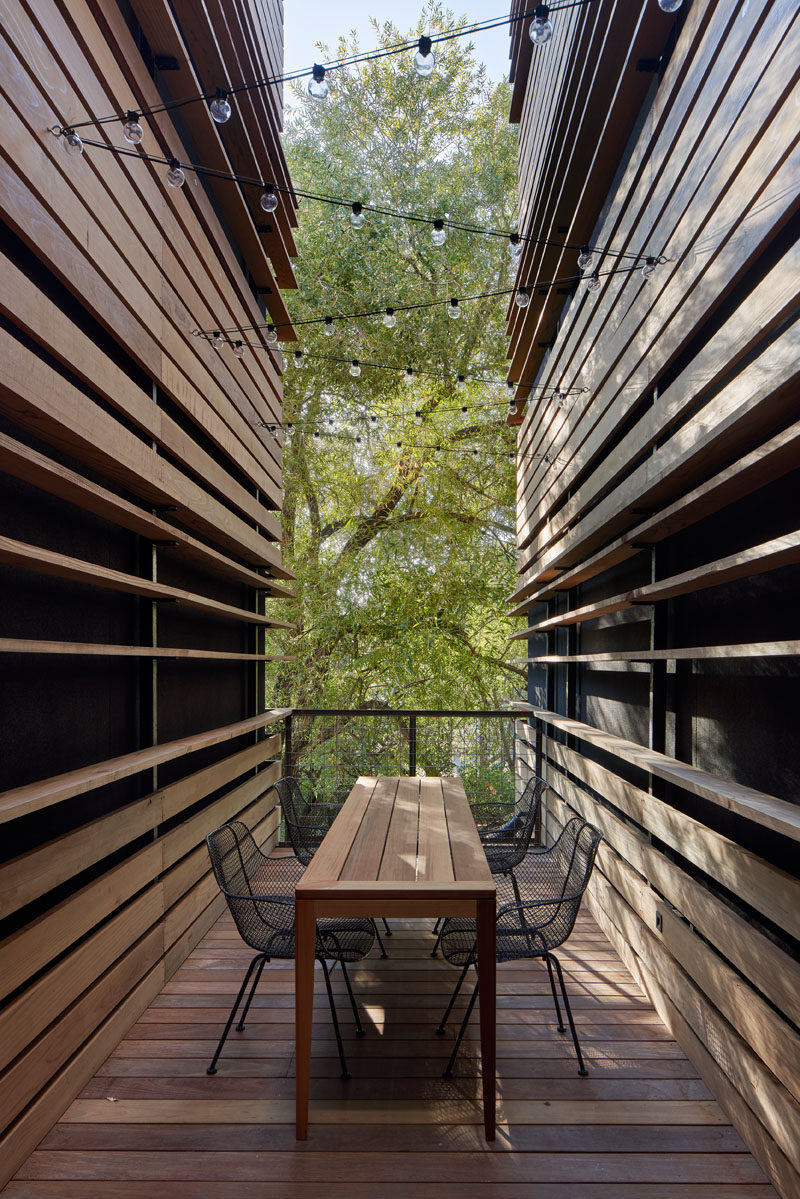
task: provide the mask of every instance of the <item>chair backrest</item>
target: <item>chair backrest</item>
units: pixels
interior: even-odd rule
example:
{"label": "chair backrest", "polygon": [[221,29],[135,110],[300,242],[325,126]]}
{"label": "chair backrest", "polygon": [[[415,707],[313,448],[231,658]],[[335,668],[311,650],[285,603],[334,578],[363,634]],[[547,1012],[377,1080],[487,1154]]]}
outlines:
{"label": "chair backrest", "polygon": [[247,944],[259,950],[268,950],[275,956],[293,956],[294,899],[292,881],[280,876],[280,864],[276,863],[277,870],[269,870],[269,860],[261,853],[248,827],[242,821],[232,821],[209,833],[206,840],[215,877],[240,934]]}
{"label": "chair backrest", "polygon": [[327,823],[322,814],[315,812],[313,802],[304,796],[298,780],[295,776],[286,776],[276,780],[271,789],[275,791],[281,804],[287,834],[295,855],[304,866],[308,865],[321,842],[327,829]]}
{"label": "chair backrest", "polygon": [[529,779],[515,805],[514,813],[504,825],[480,836],[490,856],[502,856],[502,870],[508,871],[520,863],[528,852],[532,835],[537,822],[543,793],[547,787],[545,781],[533,774]]}
{"label": "chair backrest", "polygon": [[498,919],[498,956],[508,959],[554,949],[568,937],[572,930],[591,874],[602,835],[596,827],[578,816],[568,821],[554,845],[547,850],[530,856],[524,876],[517,875],[523,909],[513,909]]}

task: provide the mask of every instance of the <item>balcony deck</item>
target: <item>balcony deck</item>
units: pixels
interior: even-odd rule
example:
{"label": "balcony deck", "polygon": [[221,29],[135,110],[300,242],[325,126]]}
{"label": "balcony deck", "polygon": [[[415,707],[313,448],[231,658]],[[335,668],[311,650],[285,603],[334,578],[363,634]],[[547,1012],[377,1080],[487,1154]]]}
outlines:
{"label": "balcony deck", "polygon": [[774,1199],[775,1192],[720,1108],[588,914],[583,914],[562,956],[590,1076],[578,1078],[571,1043],[556,1033],[546,973],[538,962],[501,965],[498,976],[499,1129],[494,1147],[483,1142],[479,1089],[476,1024],[452,1082],[439,1077],[452,1040],[432,1035],[456,971],[430,957],[430,926],[396,921],[387,962],[373,954],[352,976],[367,1016],[367,1037],[354,1038],[339,974],[335,971],[352,1080],[342,1083],[321,975],[317,983],[310,1136],[300,1145],[294,1137],[293,967],[279,962],[266,968],[245,1033],[232,1033],[216,1077],[204,1071],[249,956],[227,915],[222,917],[4,1191],[4,1199],[276,1199],[469,1199],[474,1196],[515,1199]]}

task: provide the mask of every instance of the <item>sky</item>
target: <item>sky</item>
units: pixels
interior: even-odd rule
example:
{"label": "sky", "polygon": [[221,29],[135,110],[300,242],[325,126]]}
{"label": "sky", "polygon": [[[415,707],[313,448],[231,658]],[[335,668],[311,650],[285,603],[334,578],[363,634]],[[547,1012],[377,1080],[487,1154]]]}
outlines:
{"label": "sky", "polygon": [[[375,36],[368,19],[374,16],[380,23],[390,19],[403,31],[413,26],[422,7],[421,0],[408,6],[395,0],[352,0],[348,5],[340,5],[327,0],[284,0],[285,34],[285,70],[292,71],[312,65],[320,57],[314,45],[321,40],[334,52],[340,34],[347,34],[355,28],[362,50],[370,50],[376,45]],[[489,80],[495,82],[508,75],[509,63],[509,26],[505,26],[473,35],[470,39],[474,44],[476,60],[485,62]],[[457,17],[464,13],[469,23],[504,17],[509,12],[509,0],[471,0],[466,10],[453,0],[450,6]]]}

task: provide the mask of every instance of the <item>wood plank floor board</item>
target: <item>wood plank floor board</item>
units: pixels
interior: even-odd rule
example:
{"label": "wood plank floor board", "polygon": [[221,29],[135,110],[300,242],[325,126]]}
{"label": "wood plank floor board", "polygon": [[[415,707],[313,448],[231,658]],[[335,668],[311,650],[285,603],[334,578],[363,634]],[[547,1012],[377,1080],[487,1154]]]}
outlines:
{"label": "wood plank floor board", "polygon": [[478,1023],[472,1019],[452,1081],[440,1078],[466,999],[460,999],[444,1038],[434,1034],[457,972],[430,956],[430,923],[394,922],[388,962],[373,955],[352,972],[367,1035],[356,1039],[340,972],[333,975],[352,1080],[342,1083],[321,971],[316,979],[309,1141],[297,1143],[294,1133],[293,964],[285,961],[267,967],[243,1032],[232,1032],[215,1076],[204,1073],[249,958],[226,914],[115,1050],[3,1192],[3,1199],[282,1199],[479,1199],[702,1199],[775,1199],[775,1193],[699,1077],[588,915],[584,914],[562,957],[590,1076],[579,1078],[571,1040],[557,1033],[547,977],[539,963],[516,963],[498,968],[498,1139],[492,1146],[483,1141]]}

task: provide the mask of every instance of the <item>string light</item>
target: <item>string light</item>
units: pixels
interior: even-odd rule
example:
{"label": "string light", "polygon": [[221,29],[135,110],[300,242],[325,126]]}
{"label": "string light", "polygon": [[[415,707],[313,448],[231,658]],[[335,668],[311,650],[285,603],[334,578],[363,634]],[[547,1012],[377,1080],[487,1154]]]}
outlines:
{"label": "string light", "polygon": [[383,324],[388,329],[396,328],[397,320],[393,307],[386,307],[383,319]]}
{"label": "string light", "polygon": [[448,317],[455,320],[460,319],[461,315],[461,311],[458,299],[454,297],[449,300],[449,306],[447,310]]}
{"label": "string light", "polygon": [[278,199],[272,184],[267,184],[260,198],[260,206],[265,212],[270,213],[276,211],[278,204]]}
{"label": "string light", "polygon": [[139,121],[138,113],[134,111],[128,111],[125,123],[123,126],[123,135],[128,142],[133,145],[137,145],[142,141],[144,134],[143,128]]}
{"label": "string light", "polygon": [[330,92],[330,86],[325,77],[326,73],[325,67],[319,64],[314,64],[312,69],[311,78],[307,86],[308,95],[313,99],[319,101],[324,101],[328,96]]}
{"label": "string light", "polygon": [[350,221],[351,227],[357,230],[364,226],[366,219],[366,215],[363,210],[363,205],[357,201],[351,205]]}
{"label": "string light", "polygon": [[185,174],[181,167],[179,160],[173,157],[169,162],[169,168],[166,174],[166,180],[168,185],[173,188],[178,189],[182,187],[185,182]]}
{"label": "string light", "polygon": [[233,352],[234,356],[240,359],[244,356],[245,349],[244,344],[241,340],[237,340],[234,344],[233,348]]}
{"label": "string light", "polygon": [[521,255],[523,247],[523,243],[518,233],[512,232],[509,236],[509,243],[508,250],[512,261],[516,261]]}
{"label": "string light", "polygon": [[64,143],[66,152],[70,155],[75,157],[80,156],[83,152],[84,144],[81,138],[73,129],[64,130]]}
{"label": "string light", "polygon": [[680,8],[683,0],[658,0],[658,6],[666,13],[671,14],[677,12]]}
{"label": "string light", "polygon": [[514,297],[515,303],[519,308],[523,309],[529,306],[530,299],[527,287],[522,286],[517,289]]}
{"label": "string light", "polygon": [[446,242],[447,234],[443,219],[437,219],[433,221],[431,235],[431,239],[434,245],[441,246]]}
{"label": "string light", "polygon": [[419,76],[426,79],[433,71],[435,64],[435,58],[432,52],[432,41],[430,37],[424,35],[419,38],[417,51],[413,58],[413,65],[414,69]]}
{"label": "string light", "polygon": [[582,272],[587,270],[591,267],[593,260],[593,255],[591,249],[586,246],[582,247],[577,260],[578,269]]}
{"label": "string light", "polygon": [[[505,230],[476,226],[444,218],[432,218],[418,213],[398,211],[364,203],[305,191],[242,175],[162,156],[93,139],[81,139],[75,132],[76,128],[94,122],[83,122],[76,126],[52,126],[49,131],[56,137],[63,137],[67,152],[78,156],[86,145],[124,156],[132,156],[144,161],[171,166],[175,162],[182,171],[189,170],[204,177],[236,183],[241,186],[258,188],[262,192],[261,205],[266,212],[273,212],[278,207],[276,193],[350,210],[352,215],[357,206],[359,213],[368,213],[430,226],[432,239],[438,245],[445,244],[448,228],[469,234],[503,239],[514,245],[510,238],[517,237],[519,243],[567,250],[580,248],[573,244],[530,235],[512,234]],[[646,252],[617,251],[611,246],[593,248],[597,254],[618,259],[628,258],[639,264],[647,256]],[[661,255],[656,260],[659,264],[667,260]],[[581,4],[593,0],[577,0]]]}
{"label": "string light", "polygon": [[353,359],[349,369],[349,373],[352,377],[356,378],[361,375],[361,367],[359,363],[358,359]]}
{"label": "string light", "polygon": [[552,24],[549,19],[550,8],[545,4],[538,4],[534,13],[534,19],[529,28],[529,37],[534,46],[539,46],[545,44],[551,39],[553,31]]}
{"label": "string light", "polygon": [[294,364],[297,369],[304,369],[306,365],[303,350],[296,350],[293,357]]}
{"label": "string light", "polygon": [[[325,73],[360,63],[382,59],[416,49],[425,58],[433,44],[441,43],[523,21],[538,11],[534,9],[488,19],[459,27],[451,27],[431,37],[423,37],[417,40],[399,43],[371,51],[364,51],[342,59],[330,62],[324,66],[315,63],[312,69],[308,67],[222,89],[165,102],[142,110],[144,116],[149,116],[181,108],[193,103],[214,101],[222,91],[227,101],[228,96],[299,80],[311,74],[313,82],[319,83],[325,80]],[[119,113],[113,113],[97,119],[88,119],[71,127],[99,126],[120,120]],[[550,6],[550,12],[590,3],[594,0],[568,0],[564,3]],[[681,0],[674,6],[679,7]]]}
{"label": "string light", "polygon": [[645,263],[641,268],[642,277],[646,280],[652,276],[656,268],[656,259],[649,255],[646,259]]}
{"label": "string light", "polygon": [[212,338],[212,344],[216,350],[220,350],[225,343],[225,340],[222,336],[221,331],[215,331]]}
{"label": "string light", "polygon": [[588,291],[595,292],[600,289],[601,283],[598,271],[596,270],[586,279],[586,287]]}
{"label": "string light", "polygon": [[278,337],[277,330],[273,324],[268,324],[265,336],[265,340],[269,345],[273,345],[277,343]]}
{"label": "string light", "polygon": [[226,90],[222,88],[217,88],[215,96],[208,107],[213,120],[218,124],[224,124],[229,120],[232,114],[232,109],[228,99],[228,94]]}
{"label": "string light", "polygon": [[[273,327],[292,329],[319,324],[324,326],[323,332],[333,335],[335,322],[383,316],[387,313],[386,307],[354,312],[312,317],[279,323]],[[576,285],[582,281],[581,275],[549,280],[535,280],[517,289],[517,294],[523,290],[529,298],[534,291],[569,285]],[[450,299],[444,299],[392,306],[392,314],[424,310],[453,304]],[[515,289],[510,287],[493,291],[462,296],[458,302],[460,306],[465,303],[512,295]],[[634,263],[594,273],[599,278],[621,273],[630,274],[640,264]],[[263,324],[237,325],[224,331],[230,333],[263,330]],[[193,335],[208,338],[209,330],[194,329]],[[659,257],[657,264],[665,260]]]}

